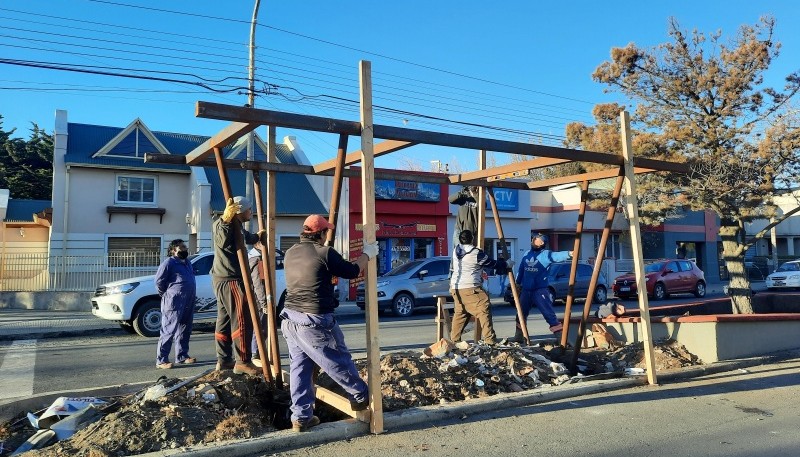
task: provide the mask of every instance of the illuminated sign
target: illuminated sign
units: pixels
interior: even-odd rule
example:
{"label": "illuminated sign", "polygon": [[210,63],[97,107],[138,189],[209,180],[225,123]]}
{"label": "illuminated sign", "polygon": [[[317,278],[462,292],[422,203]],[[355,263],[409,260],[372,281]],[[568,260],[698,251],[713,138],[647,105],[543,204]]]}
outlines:
{"label": "illuminated sign", "polygon": [[401,200],[431,202],[436,202],[440,201],[440,185],[433,183],[421,183],[408,181],[392,180],[375,180],[375,198],[385,200]]}
{"label": "illuminated sign", "polygon": [[[493,188],[493,192],[498,210],[502,210],[517,211],[519,208],[519,196],[518,189]],[[487,194],[486,203],[486,208],[491,210],[491,206]]]}

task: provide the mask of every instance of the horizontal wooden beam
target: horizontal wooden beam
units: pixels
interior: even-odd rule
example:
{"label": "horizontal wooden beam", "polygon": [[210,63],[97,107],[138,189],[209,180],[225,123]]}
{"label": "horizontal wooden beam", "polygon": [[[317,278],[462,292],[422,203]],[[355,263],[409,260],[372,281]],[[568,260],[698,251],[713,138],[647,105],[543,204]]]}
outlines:
{"label": "horizontal wooden beam", "polygon": [[[615,177],[619,176],[621,172],[620,169],[613,168],[611,169],[574,175],[547,179],[527,183],[527,187],[532,190],[546,189],[558,185],[574,183],[585,181],[593,181]],[[653,172],[657,170],[645,168],[634,168],[636,174]]]}
{"label": "horizontal wooden beam", "polygon": [[[492,151],[531,156],[622,166],[622,157],[615,154],[578,150],[549,146],[500,140],[395,127],[375,124],[373,128],[373,136],[380,139],[467,149]],[[196,108],[197,117],[252,123],[307,130],[360,136],[361,128],[358,122],[280,112],[268,110],[235,106],[199,101]],[[645,159],[647,163],[646,167],[661,171],[671,171],[688,172],[688,165],[649,159]],[[634,159],[637,166],[640,159]]]}
{"label": "horizontal wooden beam", "polygon": [[[389,140],[374,145],[374,157],[384,155],[413,146],[417,143],[414,143]],[[312,168],[318,173],[325,171],[335,169],[336,165],[337,159],[332,159],[327,161],[319,163]],[[358,151],[349,153],[345,156],[345,161],[344,166],[351,165],[360,162],[362,151]]]}
{"label": "horizontal wooden beam", "polygon": [[449,179],[452,184],[456,184],[465,181],[484,178],[490,178],[495,176],[514,172],[541,168],[567,162],[570,161],[565,159],[541,158],[535,159],[513,163],[506,165],[483,170],[479,170],[455,175],[451,175]]}
{"label": "horizontal wooden beam", "polygon": [[185,157],[185,163],[192,166],[196,163],[201,162],[206,158],[210,156],[214,148],[223,148],[235,141],[243,135],[252,131],[260,125],[256,123],[248,123],[234,122],[190,152]]}

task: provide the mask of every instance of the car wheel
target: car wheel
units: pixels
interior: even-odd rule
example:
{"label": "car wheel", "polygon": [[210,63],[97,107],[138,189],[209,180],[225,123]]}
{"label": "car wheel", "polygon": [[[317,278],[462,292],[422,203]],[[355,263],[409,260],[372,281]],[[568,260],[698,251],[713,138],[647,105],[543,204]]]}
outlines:
{"label": "car wheel", "polygon": [[606,303],[607,299],[607,290],[604,286],[600,285],[597,285],[596,288],[594,296],[594,302],[598,304],[602,304]]}
{"label": "car wheel", "polygon": [[154,337],[159,336],[160,332],[162,317],[160,307],[160,302],[157,300],[149,300],[140,306],[132,320],[132,324],[135,331],[140,335],[146,337]]}
{"label": "car wheel", "polygon": [[410,295],[406,293],[399,293],[394,297],[392,305],[392,310],[394,315],[400,317],[406,317],[410,316],[413,312],[414,308],[414,298]]}
{"label": "car wheel", "polygon": [[656,283],[653,289],[653,299],[656,300],[660,300],[664,299],[667,295],[667,293],[665,287],[663,283]]}
{"label": "car wheel", "polygon": [[697,298],[701,298],[705,296],[706,294],[706,286],[704,282],[702,281],[698,281],[695,288],[694,293],[694,294]]}
{"label": "car wheel", "polygon": [[127,322],[120,322],[119,324],[120,328],[124,330],[127,333],[133,334],[137,332],[136,331],[133,327],[131,323],[126,321]]}

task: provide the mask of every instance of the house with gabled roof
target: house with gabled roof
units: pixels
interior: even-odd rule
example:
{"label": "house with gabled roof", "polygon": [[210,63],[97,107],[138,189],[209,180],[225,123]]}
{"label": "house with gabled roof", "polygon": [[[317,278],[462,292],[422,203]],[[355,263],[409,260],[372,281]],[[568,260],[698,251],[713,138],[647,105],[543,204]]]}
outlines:
{"label": "house with gabled roof", "polygon": [[[145,153],[177,154],[185,155],[209,138],[201,135],[153,131],[139,117],[124,128],[68,122],[66,111],[56,111],[54,138],[52,224],[49,240],[50,257],[85,256],[107,256],[109,268],[122,263],[119,259],[123,257],[139,266],[158,266],[171,239],[186,238],[191,252],[211,250],[211,217],[224,209],[225,202],[217,170],[213,168],[143,162]],[[279,247],[288,247],[299,239],[299,229],[305,217],[310,213],[326,214],[332,186],[330,177],[278,173],[276,177],[276,236]],[[288,136],[276,147],[276,157],[281,163],[310,164],[294,137]],[[229,178],[234,195],[245,194],[246,171],[230,169]],[[224,156],[233,159],[246,159],[246,140],[225,147]],[[256,160],[265,160],[267,145],[256,134],[254,153]]]}

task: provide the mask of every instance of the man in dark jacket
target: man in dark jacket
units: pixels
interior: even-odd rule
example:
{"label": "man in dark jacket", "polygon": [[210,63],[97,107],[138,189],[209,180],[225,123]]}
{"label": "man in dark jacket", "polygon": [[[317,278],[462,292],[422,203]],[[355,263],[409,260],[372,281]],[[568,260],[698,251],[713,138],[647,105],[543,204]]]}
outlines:
{"label": "man in dark jacket", "polygon": [[160,369],[170,369],[173,365],[168,361],[172,345],[174,340],[176,355],[175,359],[177,364],[191,364],[196,362],[195,358],[189,356],[189,340],[192,329],[196,290],[195,276],[192,265],[188,260],[188,251],[183,239],[174,239],[167,248],[169,256],[160,265],[155,276],[154,280],[157,291],[161,299],[161,328],[157,351],[156,367]]}
{"label": "man in dark jacket", "polygon": [[315,400],[313,377],[314,370],[317,365],[343,388],[350,397],[352,410],[365,410],[369,405],[367,385],[360,377],[344,340],[344,336],[334,317],[335,300],[332,276],[353,280],[366,268],[369,259],[374,258],[378,252],[377,243],[363,245],[363,254],[354,262],[347,261],[333,248],[323,245],[328,230],[335,227],[320,215],[311,215],[304,222],[299,242],[286,251],[284,258],[284,267],[286,283],[286,296],[281,325],[282,333],[287,342],[290,360],[290,370],[291,418],[294,431],[301,432],[319,424],[319,418],[312,413]]}
{"label": "man in dark jacket", "polygon": [[[212,223],[212,235],[214,251],[214,259],[211,270],[212,282],[217,300],[217,317],[215,335],[217,350],[217,370],[233,368],[234,374],[258,375],[261,371],[252,364],[250,347],[252,339],[253,324],[250,318],[246,296],[236,249],[234,228],[252,218],[251,204],[249,200],[240,196],[228,200],[223,214]],[[241,229],[246,244],[254,244],[259,241],[266,245],[266,232],[262,230],[255,235]],[[238,220],[239,224],[234,224],[234,219]]]}

